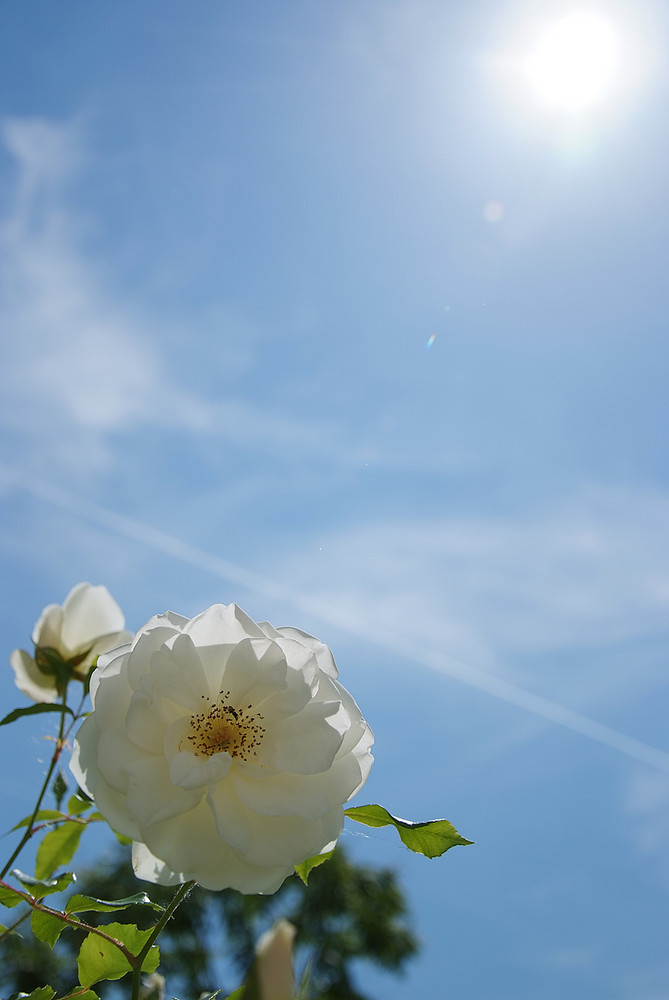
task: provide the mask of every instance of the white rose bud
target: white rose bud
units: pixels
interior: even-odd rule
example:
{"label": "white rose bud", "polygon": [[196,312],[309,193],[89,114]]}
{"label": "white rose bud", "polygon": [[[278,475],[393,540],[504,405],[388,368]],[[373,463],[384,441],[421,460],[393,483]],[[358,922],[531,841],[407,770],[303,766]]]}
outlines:
{"label": "white rose bud", "polygon": [[282,918],[263,934],[257,943],[255,969],[257,980],[259,1000],[294,1000],[295,992],[293,961],[293,946],[296,930],[293,924]]}
{"label": "white rose bud", "polygon": [[245,893],[273,893],[303,860],[331,850],[343,828],[343,806],[364,784],[371,766],[372,734],[352,696],[338,683],[336,667],[329,648],[303,631],[256,623],[235,605],[215,605],[191,620],[170,612],[151,619],[127,646],[101,657],[91,682],[93,711],[81,726],[75,740],[71,770],[114,830],[134,840],[133,863],[137,877],[166,885],[193,880],[210,889],[233,888]]}
{"label": "white rose bud", "polygon": [[97,656],[129,641],[132,634],[124,630],[125,620],[122,611],[105,586],[80,583],[72,589],[61,606],[52,603],[44,609],[32,633],[35,651],[33,656],[23,650],[14,650],[9,659],[15,674],[15,684],[35,702],[56,702],[59,697],[59,678],[63,676],[84,680]]}

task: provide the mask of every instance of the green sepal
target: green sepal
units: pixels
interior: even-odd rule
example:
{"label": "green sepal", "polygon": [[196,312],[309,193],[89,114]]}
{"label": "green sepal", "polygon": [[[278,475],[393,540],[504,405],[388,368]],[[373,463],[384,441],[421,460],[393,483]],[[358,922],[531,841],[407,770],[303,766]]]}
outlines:
{"label": "green sepal", "polygon": [[85,828],[85,824],[70,819],[56,829],[48,833],[43,839],[38,849],[36,859],[36,876],[41,879],[47,878],[54,872],[56,868],[69,862],[76,851],[82,833]]}
{"label": "green sepal", "polygon": [[295,872],[306,886],[307,885],[309,876],[312,870],[324,863],[331,858],[334,852],[334,847],[331,851],[311,857],[300,864],[295,866]]}
{"label": "green sepal", "polygon": [[60,809],[62,801],[68,789],[68,785],[64,775],[61,769],[59,769],[50,788],[56,800],[57,809]]}
{"label": "green sepal", "polygon": [[452,847],[472,844],[473,842],[461,837],[449,821],[442,819],[423,822],[410,822],[391,815],[384,807],[375,804],[349,808],[344,812],[347,817],[370,827],[394,826],[406,847],[415,852],[431,858],[441,856]]}
{"label": "green sepal", "polygon": [[13,869],[12,874],[33,897],[40,899],[54,893],[64,891],[66,887],[76,881],[76,877],[73,873],[65,872],[53,878],[37,879],[23,873],[17,869]]}
{"label": "green sepal", "polygon": [[41,673],[51,676],[61,674],[67,671],[69,674],[69,667],[58,650],[53,647],[45,647],[35,646],[34,657],[34,661]]}
{"label": "green sepal", "polygon": [[26,707],[14,709],[0,721],[0,725],[8,724],[22,717],[27,716],[51,712],[67,713],[74,718],[74,712],[68,706],[60,704],[44,703],[41,703]]}
{"label": "green sepal", "polygon": [[40,940],[46,943],[53,948],[63,930],[67,927],[66,923],[52,914],[34,909],[31,915],[31,925],[34,935]]}
{"label": "green sepal", "polygon": [[47,809],[43,809],[38,811],[34,818],[34,820],[32,815],[25,817],[14,826],[9,832],[12,832],[24,826],[29,826],[31,822],[46,821],[66,818],[65,814],[58,810]]}
{"label": "green sepal", "polygon": [[[82,986],[88,987],[102,980],[117,980],[132,970],[128,960],[118,947],[98,934],[91,932],[86,937],[81,946],[78,957],[79,980]],[[153,929],[140,930],[133,924],[110,923],[100,928],[107,934],[124,944],[134,955],[138,955],[153,932]],[[142,971],[149,973],[154,972],[159,963],[159,947],[153,944],[142,964]]]}
{"label": "green sepal", "polygon": [[164,907],[152,901],[146,893],[141,892],[125,898],[114,901],[102,900],[79,894],[75,894],[66,902],[65,913],[74,913],[95,911],[102,912],[108,912],[122,910],[134,905],[147,905],[160,912],[164,912]]}

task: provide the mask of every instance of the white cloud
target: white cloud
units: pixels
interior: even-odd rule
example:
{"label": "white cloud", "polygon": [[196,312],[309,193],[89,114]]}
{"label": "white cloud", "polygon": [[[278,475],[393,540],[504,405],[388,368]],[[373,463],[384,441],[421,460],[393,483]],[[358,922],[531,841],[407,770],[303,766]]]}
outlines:
{"label": "white cloud", "polygon": [[[462,656],[457,641],[459,634],[477,640],[477,624],[473,619],[460,621],[452,614],[448,615],[427,600],[422,608],[417,593],[431,594],[434,580],[426,573],[415,586],[412,604],[403,603],[401,591],[397,595],[367,590],[360,583],[365,553],[351,552],[350,545],[343,553],[349,560],[341,577],[332,576],[323,565],[317,575],[307,563],[295,561],[288,567],[264,558],[262,572],[256,572],[215,554],[210,548],[199,548],[173,535],[106,509],[21,472],[0,466],[0,472],[16,487],[45,502],[110,531],[112,535],[131,540],[248,591],[341,630],[345,634],[378,647],[406,660],[408,666],[423,666],[518,707],[539,718],[564,727],[669,774],[669,754],[560,703],[565,690],[554,684],[551,695],[544,696],[508,677],[508,671],[493,671],[476,656],[475,644],[469,643],[470,658]],[[632,663],[625,679],[611,678],[609,671],[597,675],[598,706],[603,697],[610,701],[611,688],[630,691],[638,686],[639,669]],[[605,604],[604,580],[600,581],[600,603]],[[485,619],[478,623],[479,634],[485,634]],[[572,704],[582,704],[577,694],[568,699]],[[496,650],[490,645],[491,659]]]}
{"label": "white cloud", "polygon": [[[166,430],[177,428],[246,446],[251,442],[262,451],[326,457],[350,462],[350,454],[337,443],[335,430],[283,411],[273,411],[234,395],[229,382],[240,365],[247,369],[253,365],[253,343],[264,336],[227,303],[202,304],[202,330],[192,315],[187,327],[172,315],[164,315],[160,302],[133,306],[111,291],[101,263],[87,252],[90,220],[77,209],[75,184],[89,158],[84,125],[79,121],[59,123],[49,120],[11,118],[0,123],[0,138],[15,160],[17,171],[10,212],[0,224],[0,325],[6,334],[0,380],[0,420],[19,437],[22,459],[31,468],[95,469],[113,463],[112,433],[153,426]],[[227,381],[215,392],[186,390],[172,350],[175,338],[201,355],[200,365],[210,356],[214,368],[225,373]]]}
{"label": "white cloud", "polygon": [[[660,853],[669,859],[669,776],[655,771],[640,770],[634,772],[630,779],[625,802],[626,809],[635,818],[635,830],[637,847],[643,855]],[[669,867],[665,873],[669,880]]]}
{"label": "white cloud", "polygon": [[522,516],[443,517],[429,520],[367,523],[320,538],[320,559],[286,566],[291,575],[303,580],[309,591],[336,603],[359,607],[361,599],[380,627],[401,622],[416,638],[438,634],[455,643],[454,653],[479,660],[485,651],[535,651],[602,644],[640,635],[665,626],[669,602],[669,497],[660,493],[593,488],[549,511]]}

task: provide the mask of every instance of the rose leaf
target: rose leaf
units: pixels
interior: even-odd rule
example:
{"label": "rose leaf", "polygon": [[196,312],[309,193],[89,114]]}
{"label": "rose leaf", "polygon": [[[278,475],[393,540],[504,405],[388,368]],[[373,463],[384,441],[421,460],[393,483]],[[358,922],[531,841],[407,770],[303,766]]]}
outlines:
{"label": "rose leaf", "polygon": [[[130,962],[116,945],[92,931],[86,936],[79,951],[78,960],[79,980],[82,986],[88,987],[99,981],[119,979],[131,970]],[[124,944],[134,955],[138,955],[152,932],[152,929],[142,931],[132,924],[109,923],[100,928],[107,934]],[[150,949],[142,965],[142,971],[151,973],[157,968],[159,961],[159,947],[154,944]]]}
{"label": "rose leaf", "polygon": [[317,855],[306,860],[300,864],[295,866],[295,870],[298,875],[304,884],[307,885],[309,876],[312,870],[330,859],[334,853],[334,849],[331,851]]}
{"label": "rose leaf", "polygon": [[31,917],[31,926],[34,934],[39,940],[43,941],[53,948],[63,930],[67,927],[66,923],[52,914],[37,910],[33,910]]}
{"label": "rose leaf", "polygon": [[60,704],[40,703],[24,708],[18,708],[12,711],[2,719],[0,721],[0,725],[8,724],[24,716],[39,714],[47,712],[65,712],[74,717],[73,711],[67,706]]}
{"label": "rose leaf", "polygon": [[74,895],[66,902],[65,913],[87,912],[91,911],[106,912],[122,910],[134,905],[148,905],[157,911],[164,912],[164,907],[152,901],[146,893],[141,892],[119,900],[111,901],[102,900],[79,894]]}
{"label": "rose leaf", "polygon": [[82,833],[85,827],[81,822],[68,821],[44,837],[37,851],[36,864],[36,876],[41,879],[47,878],[54,872],[56,868],[69,862],[76,851]]}
{"label": "rose leaf", "polygon": [[423,822],[412,822],[395,817],[383,807],[377,804],[350,808],[344,811],[346,816],[365,825],[372,827],[394,826],[406,847],[415,852],[433,858],[440,856],[452,847],[472,844],[473,842],[461,837],[449,821],[442,819]]}

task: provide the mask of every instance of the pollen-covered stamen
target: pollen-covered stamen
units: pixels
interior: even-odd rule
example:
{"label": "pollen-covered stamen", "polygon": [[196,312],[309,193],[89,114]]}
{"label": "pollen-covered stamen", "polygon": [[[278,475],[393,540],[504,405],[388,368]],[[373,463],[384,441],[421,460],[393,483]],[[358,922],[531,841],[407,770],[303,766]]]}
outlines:
{"label": "pollen-covered stamen", "polygon": [[252,711],[253,705],[238,708],[228,703],[230,691],[220,693],[218,701],[212,704],[209,698],[203,695],[203,711],[190,717],[190,732],[187,737],[194,754],[199,757],[209,757],[221,752],[227,752],[230,756],[248,760],[257,754],[257,749],[261,742],[266,729],[261,725],[262,714]]}

